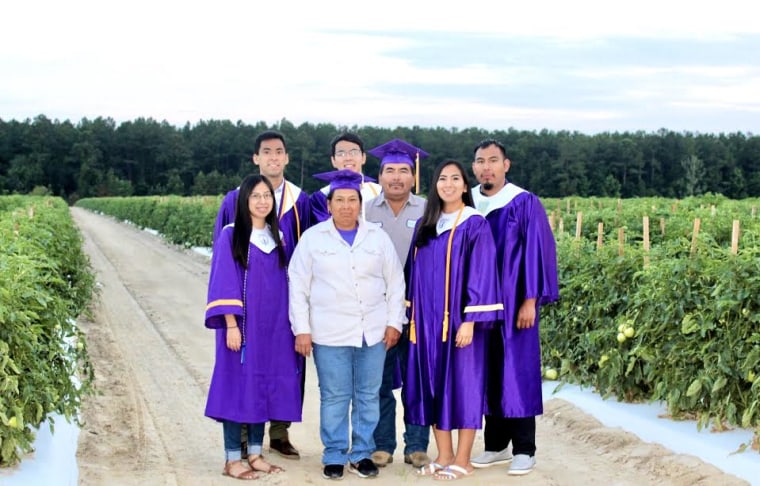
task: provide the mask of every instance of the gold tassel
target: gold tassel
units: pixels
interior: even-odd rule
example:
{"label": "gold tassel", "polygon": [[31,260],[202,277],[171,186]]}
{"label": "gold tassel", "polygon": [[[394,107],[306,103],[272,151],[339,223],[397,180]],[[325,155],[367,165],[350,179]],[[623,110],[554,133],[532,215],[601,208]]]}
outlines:
{"label": "gold tassel", "polygon": [[420,167],[419,163],[420,161],[419,150],[416,154],[415,165],[415,190],[417,195],[419,195],[420,191],[420,184],[419,179]]}
{"label": "gold tassel", "polygon": [[444,313],[442,342],[447,342],[449,322],[449,304],[451,255],[454,235],[465,207],[464,202],[458,213],[455,221],[450,231],[447,247],[445,275]]}

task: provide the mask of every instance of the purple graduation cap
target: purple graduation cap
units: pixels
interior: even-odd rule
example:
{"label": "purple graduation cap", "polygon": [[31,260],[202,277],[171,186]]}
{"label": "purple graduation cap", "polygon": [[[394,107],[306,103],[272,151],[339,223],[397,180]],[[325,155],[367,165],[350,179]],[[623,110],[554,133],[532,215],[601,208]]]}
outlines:
{"label": "purple graduation cap", "polygon": [[416,193],[419,193],[419,159],[428,157],[430,155],[420,148],[416,147],[401,139],[396,138],[367,151],[370,154],[381,160],[380,166],[382,172],[382,168],[385,164],[392,163],[403,163],[407,164],[415,170],[415,177]]}
{"label": "purple graduation cap", "polygon": [[344,169],[314,174],[313,177],[323,181],[329,182],[330,192],[331,193],[337,189],[353,189],[360,193],[361,193],[361,186],[364,181],[374,182],[374,179],[348,169]]}

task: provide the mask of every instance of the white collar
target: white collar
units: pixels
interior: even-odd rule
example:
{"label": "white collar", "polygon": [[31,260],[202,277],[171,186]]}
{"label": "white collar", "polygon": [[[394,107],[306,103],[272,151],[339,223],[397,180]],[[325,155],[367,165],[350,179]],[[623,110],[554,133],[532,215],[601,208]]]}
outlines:
{"label": "white collar", "polygon": [[[437,236],[451,229],[456,221],[459,211],[452,213],[442,213],[436,225]],[[457,223],[459,225],[472,216],[480,216],[480,212],[469,206],[465,206],[462,211],[462,213]]]}
{"label": "white collar", "polygon": [[[299,197],[302,190],[294,184],[286,180],[283,180],[283,184],[275,191],[276,198],[279,194],[278,203],[278,215],[283,215],[289,211],[295,204]],[[282,208],[283,194],[285,202]]]}
{"label": "white collar", "polygon": [[492,211],[502,208],[508,204],[518,195],[527,191],[511,183],[507,183],[501,190],[492,196],[487,196],[481,193],[481,184],[472,189],[473,201],[475,206],[481,214],[486,215]]}
{"label": "white collar", "polygon": [[272,235],[269,225],[262,229],[252,228],[250,239],[250,243],[258,248],[265,253],[271,253],[276,248],[276,244]]}

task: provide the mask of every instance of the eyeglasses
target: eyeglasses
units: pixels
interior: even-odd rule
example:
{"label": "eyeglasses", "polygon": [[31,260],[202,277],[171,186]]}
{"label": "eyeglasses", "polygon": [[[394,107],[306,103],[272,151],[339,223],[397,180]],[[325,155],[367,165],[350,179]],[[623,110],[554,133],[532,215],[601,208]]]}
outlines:
{"label": "eyeglasses", "polygon": [[346,151],[342,150],[335,152],[334,157],[337,158],[344,158],[348,156],[355,157],[359,156],[362,152],[358,149],[353,149]]}
{"label": "eyeglasses", "polygon": [[262,194],[256,193],[252,193],[250,194],[249,199],[251,199],[257,202],[262,200],[266,201],[270,201],[272,198],[272,194],[268,192]]}

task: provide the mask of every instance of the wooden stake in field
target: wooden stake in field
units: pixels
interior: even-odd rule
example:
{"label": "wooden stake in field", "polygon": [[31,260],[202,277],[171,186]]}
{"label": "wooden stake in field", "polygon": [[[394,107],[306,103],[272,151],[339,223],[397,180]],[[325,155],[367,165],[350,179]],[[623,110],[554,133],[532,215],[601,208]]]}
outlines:
{"label": "wooden stake in field", "polygon": [[576,223],[575,240],[579,240],[581,236],[582,224],[582,212],[577,212],[576,219]]}
{"label": "wooden stake in field", "polygon": [[625,239],[625,234],[624,227],[623,229],[622,227],[618,229],[618,255],[623,257],[624,253]]}
{"label": "wooden stake in field", "polygon": [[740,234],[740,224],[739,220],[733,220],[731,240],[731,254],[736,255],[738,254],[738,245]]}
{"label": "wooden stake in field", "polygon": [[664,236],[665,236],[665,218],[660,217],[660,227],[661,235]]}
{"label": "wooden stake in field", "polygon": [[555,233],[556,221],[556,211],[552,211],[550,215],[549,222],[552,233]]}
{"label": "wooden stake in field", "polygon": [[601,222],[599,222],[598,225],[597,246],[597,250],[601,249],[603,245],[603,238],[604,234],[603,232],[604,228],[604,224]]}
{"label": "wooden stake in field", "polygon": [[644,268],[648,268],[650,261],[649,257],[650,245],[649,222],[648,216],[643,216],[643,246],[645,254],[644,255]]}
{"label": "wooden stake in field", "polygon": [[692,236],[690,254],[693,255],[696,253],[697,244],[697,240],[700,228],[701,222],[700,218],[695,218],[693,228],[693,232]]}

